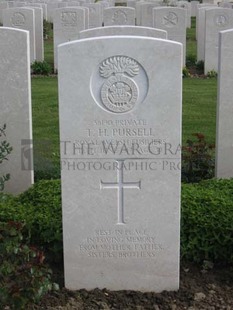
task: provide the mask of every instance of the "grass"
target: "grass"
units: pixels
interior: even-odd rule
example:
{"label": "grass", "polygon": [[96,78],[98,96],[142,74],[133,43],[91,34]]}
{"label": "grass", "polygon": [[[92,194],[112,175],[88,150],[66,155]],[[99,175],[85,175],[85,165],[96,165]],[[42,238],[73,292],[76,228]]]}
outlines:
{"label": "grass", "polygon": [[203,133],[209,143],[215,143],[216,113],[217,89],[217,78],[208,79],[188,78],[184,78],[183,81],[183,123],[182,130],[183,132],[182,137],[183,143],[192,138],[192,134],[198,132]]}
{"label": "grass", "polygon": [[58,108],[58,92],[57,77],[34,77],[32,80],[32,105],[33,127],[34,151],[34,157],[35,171],[42,171],[43,175],[37,176],[39,178],[47,178],[46,175],[54,175],[54,178],[59,176],[58,172],[59,170],[59,131]]}
{"label": "grass", "polygon": [[196,34],[195,30],[196,26],[196,18],[194,17],[192,17],[191,23],[191,27],[189,30],[189,28],[187,29],[186,38],[186,57],[189,57],[193,55],[196,59],[197,52],[196,39]]}
{"label": "grass", "polygon": [[44,21],[44,38],[46,38],[44,41],[44,51],[45,61],[49,63],[53,69],[54,64],[53,66],[54,59],[53,54],[53,35],[52,24],[46,21]]}
{"label": "grass", "polygon": [[[59,166],[59,132],[58,109],[58,100],[57,77],[36,77],[32,79],[33,126],[35,166],[35,170],[44,170],[43,175],[38,178],[46,177],[46,173],[55,177],[58,176]],[[188,78],[183,78],[183,111],[182,140],[184,144],[189,139],[193,139],[192,134],[198,132],[202,133],[206,136],[206,140],[210,143],[215,143],[216,102],[217,100],[217,78],[210,79]],[[195,22],[195,18],[192,18],[192,28],[187,30],[187,57],[196,58]],[[53,63],[53,49],[51,32],[50,30],[48,39],[45,42],[45,60],[51,64]]]}

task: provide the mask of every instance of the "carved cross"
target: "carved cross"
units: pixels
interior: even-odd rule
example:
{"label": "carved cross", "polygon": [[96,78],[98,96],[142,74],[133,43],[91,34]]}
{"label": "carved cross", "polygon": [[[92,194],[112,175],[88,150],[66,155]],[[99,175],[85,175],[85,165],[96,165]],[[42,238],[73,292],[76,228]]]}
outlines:
{"label": "carved cross", "polygon": [[123,165],[118,165],[119,169],[117,171],[117,182],[103,182],[101,179],[100,184],[100,189],[117,189],[118,191],[118,220],[117,224],[125,224],[124,217],[124,189],[141,189],[141,181],[135,182],[124,182],[123,173]]}

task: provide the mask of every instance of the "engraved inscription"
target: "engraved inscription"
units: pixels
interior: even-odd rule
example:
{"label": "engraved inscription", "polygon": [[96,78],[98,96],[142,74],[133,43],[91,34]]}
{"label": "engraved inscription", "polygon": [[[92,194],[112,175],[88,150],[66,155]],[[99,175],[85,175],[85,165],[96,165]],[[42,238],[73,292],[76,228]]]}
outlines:
{"label": "engraved inscription", "polygon": [[121,25],[125,24],[127,21],[127,16],[125,12],[121,10],[117,10],[114,14],[112,18],[112,22],[116,24]]}
{"label": "engraved inscription", "polygon": [[150,236],[149,232],[145,229],[98,229],[94,231],[94,236],[88,236],[79,246],[79,251],[84,255],[90,258],[94,258],[96,259],[100,258],[109,259],[113,258],[122,259],[138,259],[143,258],[152,259],[156,259],[159,253],[164,250],[164,247],[161,243],[160,244],[155,236]]}
{"label": "engraved inscription", "polygon": [[75,12],[62,12],[61,15],[61,23],[63,27],[73,27],[77,26],[77,13]]}
{"label": "engraved inscription", "polygon": [[15,13],[14,13],[11,19],[11,21],[12,25],[16,27],[20,27],[24,25],[26,20],[25,16],[21,13],[17,12]]}
{"label": "engraved inscription", "polygon": [[111,57],[105,60],[100,67],[100,76],[108,79],[103,85],[101,91],[101,97],[102,101],[106,108],[112,112],[119,113],[126,112],[132,110],[138,98],[138,88],[135,82],[131,77],[138,75],[139,71],[139,66],[136,61],[131,58],[123,56],[114,56],[116,57]]}
{"label": "engraved inscription", "polygon": [[167,28],[171,28],[177,25],[178,21],[178,17],[175,13],[171,12],[168,13],[168,14],[163,17],[163,22],[164,26],[169,27]]}
{"label": "engraved inscription", "polygon": [[[124,215],[124,190],[125,188],[132,189],[141,189],[141,181],[135,182],[124,182],[123,175],[123,169],[118,169],[117,172],[117,182],[110,182],[108,183],[101,180],[100,184],[100,188],[103,189],[117,189],[118,191],[118,220],[117,224],[125,224]],[[119,163],[120,162],[124,162],[124,160],[120,161],[116,161]]]}
{"label": "engraved inscription", "polygon": [[222,27],[223,27],[228,24],[228,21],[226,16],[222,15],[217,15],[214,17],[214,21],[217,26]]}

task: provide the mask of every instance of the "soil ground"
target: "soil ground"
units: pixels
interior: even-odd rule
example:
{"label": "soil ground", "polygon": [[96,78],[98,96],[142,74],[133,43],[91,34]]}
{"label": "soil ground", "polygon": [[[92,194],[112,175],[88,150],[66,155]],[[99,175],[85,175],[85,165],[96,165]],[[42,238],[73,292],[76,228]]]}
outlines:
{"label": "soil ground", "polygon": [[182,309],[193,310],[200,310],[204,309],[213,310],[223,309],[228,310],[233,310],[233,267],[226,267],[222,268],[218,267],[202,269],[196,266],[188,264],[183,264],[181,268],[180,287],[179,291],[156,293],[151,292],[145,293],[130,291],[110,291],[106,289],[101,290],[97,289],[91,291],[81,290],[72,292],[64,289],[45,296],[39,305],[31,305],[27,310],[40,310],[44,309],[57,310],[94,310],[98,309],[109,310],[174,310]]}

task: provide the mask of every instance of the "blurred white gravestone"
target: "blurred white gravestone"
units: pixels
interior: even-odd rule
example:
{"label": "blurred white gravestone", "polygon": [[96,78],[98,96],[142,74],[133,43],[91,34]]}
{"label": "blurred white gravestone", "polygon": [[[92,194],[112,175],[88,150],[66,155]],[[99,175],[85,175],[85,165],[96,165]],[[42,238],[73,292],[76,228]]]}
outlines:
{"label": "blurred white gravestone", "polygon": [[137,25],[148,27],[153,27],[153,8],[159,7],[160,6],[158,3],[154,2],[144,2],[139,1],[137,5]]}
{"label": "blurred white gravestone", "polygon": [[97,287],[115,290],[134,290],[149,291],[176,290],[179,286],[180,155],[181,121],[182,47],[181,43],[147,37],[127,36],[113,36],[79,40],[58,46],[59,94],[59,105],[62,173],[63,226],[64,242],[65,284],[68,289],[93,289]]}
{"label": "blurred white gravestone", "polygon": [[8,161],[3,161],[0,166],[1,176],[10,173],[10,180],[5,185],[5,191],[14,194],[18,194],[28,189],[33,183],[33,167],[32,144],[32,126],[31,103],[30,65],[29,56],[29,35],[28,31],[21,30],[3,27],[0,27],[0,94],[0,106],[1,110],[0,117],[0,129],[6,123],[6,137],[2,136],[1,139],[8,141],[13,148],[12,152],[8,157]]}
{"label": "blurred white gravestone", "polygon": [[57,9],[54,11],[53,20],[54,36],[53,41],[54,39],[54,66],[55,72],[57,69],[57,49],[58,45],[63,43],[77,39],[78,39],[79,33],[80,31],[85,29],[85,9],[81,7],[66,7],[68,8],[63,8]]}
{"label": "blurred white gravestone", "polygon": [[43,14],[43,20],[46,20],[47,22],[47,4],[43,3],[29,3],[25,6],[31,8],[33,8],[37,7],[38,8],[42,8]]}
{"label": "blurred white gravestone", "polygon": [[167,32],[161,29],[152,28],[148,27],[132,26],[104,26],[106,27],[102,27],[84,30],[79,33],[79,38],[81,39],[94,37],[103,36],[123,35],[138,36],[146,36],[158,38],[167,39]]}
{"label": "blurred white gravestone", "polygon": [[187,10],[187,18],[186,20],[187,24],[187,28],[191,28],[191,6],[190,2],[186,1],[178,1],[177,3],[176,1],[176,6],[179,7],[183,8]]}
{"label": "blurred white gravestone", "polygon": [[103,22],[102,6],[98,3],[85,3],[81,5],[89,9],[89,28],[92,28],[101,27]]}
{"label": "blurred white gravestone", "polygon": [[12,8],[4,10],[3,19],[3,26],[6,27],[18,28],[19,29],[28,30],[30,34],[30,62],[34,62],[36,58],[35,45],[35,14],[33,9],[29,8],[25,8],[19,7],[21,8]]}
{"label": "blurred white gravestone", "polygon": [[36,61],[44,61],[44,45],[43,28],[43,12],[42,8],[37,7],[33,7],[35,18],[35,55]]}
{"label": "blurred white gravestone", "polygon": [[218,89],[217,121],[216,123],[217,127],[216,134],[216,178],[233,178],[233,121],[233,105],[232,101],[233,93],[233,72],[232,68],[233,50],[233,30],[231,29],[220,32],[219,37],[219,56]]}
{"label": "blurred white gravestone", "polygon": [[196,29],[197,47],[197,60],[200,61],[204,61],[205,57],[205,13],[207,8],[208,10],[208,6],[206,9],[205,7],[203,8],[198,9],[198,12],[196,20]]}
{"label": "blurred white gravestone", "polygon": [[198,1],[193,1],[189,2],[191,3],[191,15],[192,17],[196,17],[197,11],[197,4],[198,6],[200,2]]}
{"label": "blurred white gravestone", "polygon": [[124,7],[110,7],[103,10],[103,21],[105,26],[118,25],[135,25],[136,12],[134,8]]}
{"label": "blurred white gravestone", "polygon": [[173,40],[179,42],[183,44],[183,66],[185,66],[186,54],[186,28],[187,10],[182,8],[170,7],[165,7],[161,8],[154,8],[153,11],[153,26],[156,28],[162,29],[166,31],[167,31],[168,38],[169,40]]}
{"label": "blurred white gravestone", "polygon": [[8,7],[8,2],[0,2],[0,23],[3,23],[3,17],[4,9],[7,9]]}
{"label": "blurred white gravestone", "polygon": [[216,8],[212,9],[207,9],[205,13],[206,16],[205,21],[205,56],[204,73],[207,74],[210,70],[218,71],[218,47],[219,35],[218,37],[219,32],[224,30],[233,28],[233,10],[225,8]]}

